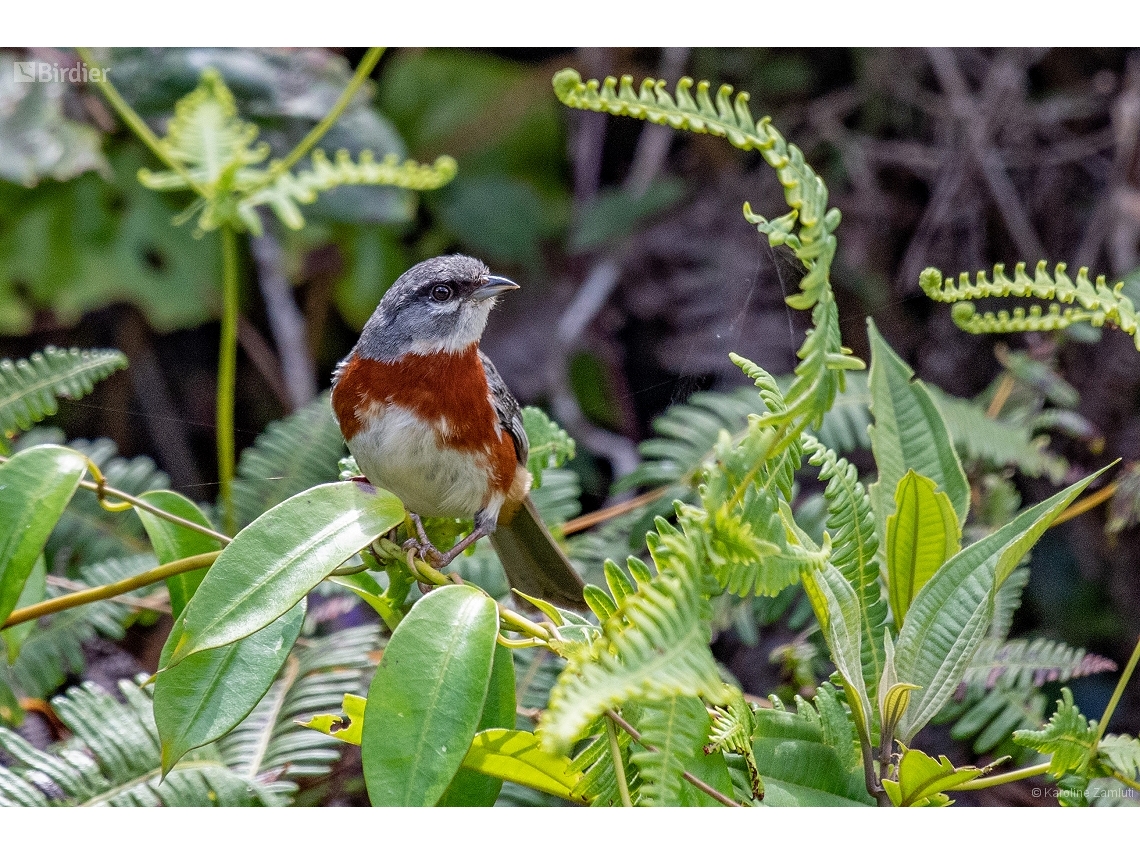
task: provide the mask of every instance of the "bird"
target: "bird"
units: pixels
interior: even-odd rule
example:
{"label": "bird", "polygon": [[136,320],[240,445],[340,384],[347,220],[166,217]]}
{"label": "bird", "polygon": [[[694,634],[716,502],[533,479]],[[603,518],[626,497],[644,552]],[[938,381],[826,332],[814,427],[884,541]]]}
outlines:
{"label": "bird", "polygon": [[[392,492],[402,501],[418,533],[405,544],[436,568],[444,567],[481,537],[488,536],[514,589],[562,606],[583,607],[583,582],[542,521],[529,494],[532,479],[526,465],[529,448],[519,405],[489,358],[478,347],[495,300],[520,286],[507,278],[493,275],[482,261],[459,253],[431,258],[411,267],[386,291],[350,353],[336,365],[332,380],[332,407],[346,443],[364,477],[373,485]],[[421,516],[473,519],[475,529],[444,552],[434,546],[424,531]]]}

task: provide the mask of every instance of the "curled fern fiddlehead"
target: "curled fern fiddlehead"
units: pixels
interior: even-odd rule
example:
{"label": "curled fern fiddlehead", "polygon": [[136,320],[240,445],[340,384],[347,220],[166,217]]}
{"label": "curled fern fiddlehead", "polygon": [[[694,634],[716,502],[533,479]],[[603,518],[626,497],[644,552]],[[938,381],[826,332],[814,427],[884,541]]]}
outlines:
{"label": "curled fern fiddlehead", "polygon": [[[942,302],[955,303],[951,316],[959,327],[971,334],[1061,330],[1075,323],[1086,322],[1097,328],[1110,323],[1133,337],[1136,347],[1140,350],[1140,320],[1131,299],[1122,293],[1123,281],[1110,288],[1102,274],[1091,281],[1086,267],[1079,268],[1075,281],[1067,275],[1065,263],[1057,264],[1050,278],[1045,261],[1039,261],[1031,277],[1024,263],[1017,263],[1012,279],[1006,275],[1003,264],[995,264],[992,281],[980,270],[973,283],[965,272],[959,275],[957,282],[934,268],[926,268],[919,277],[919,284],[929,298]],[[1026,297],[1049,301],[1047,310],[1038,305],[1015,308],[1012,313],[1006,310],[979,312],[971,301],[990,297]]]}
{"label": "curled fern fiddlehead", "polygon": [[758,150],[776,172],[791,211],[771,221],[754,213],[746,202],[743,215],[767,236],[771,246],[788,245],[808,271],[800,283],[800,292],[787,298],[788,305],[798,309],[813,309],[813,327],[800,351],[795,381],[787,395],[787,412],[770,418],[784,433],[773,451],[779,453],[808,425],[819,422],[844,384],[844,370],[861,370],[865,365],[842,346],[838,324],[838,313],[829,281],[830,268],[837,244],[833,233],[841,221],[838,209],[827,207],[827,188],[796,146],[788,143],[766,118],[755,121],[748,108],[749,94],[740,91],[733,99],[731,86],[721,85],[713,98],[707,80],[694,84],[690,78],[681,78],[672,97],[663,81],[646,79],[635,92],[631,76],[584,81],[576,70],[566,68],[555,75],[552,83],[557,97],[569,107],[632,117],[681,129],[723,137],[742,150]]}

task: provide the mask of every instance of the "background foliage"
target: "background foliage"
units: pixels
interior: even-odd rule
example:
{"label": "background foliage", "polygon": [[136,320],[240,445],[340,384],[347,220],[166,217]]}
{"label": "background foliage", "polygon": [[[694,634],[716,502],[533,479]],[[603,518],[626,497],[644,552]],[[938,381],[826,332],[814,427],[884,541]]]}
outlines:
{"label": "background foliage", "polygon": [[[770,114],[787,138],[797,141],[843,211],[842,248],[832,271],[845,343],[869,359],[865,314],[936,394],[974,485],[997,522],[1118,457],[1140,460],[1139,357],[1129,337],[1075,326],[1063,335],[965,335],[925,296],[918,274],[930,264],[947,273],[987,269],[996,261],[1064,260],[1125,281],[1125,293],[1136,298],[1140,65],[1128,50],[392,50],[321,145],[356,155],[365,147],[429,162],[448,153],[460,163],[457,178],[440,192],[414,194],[393,188],[342,186],[309,207],[298,232],[270,226],[243,257],[237,389],[238,515],[244,523],[289,494],[335,476],[340,444],[317,396],[387,285],[415,259],[460,249],[525,285],[496,311],[484,346],[521,400],[542,405],[579,441],[572,467],[585,511],[602,504],[614,484],[620,490],[672,481],[709,447],[702,438],[670,431],[668,405],[704,408],[710,445],[721,422],[732,424],[732,398],[700,397],[703,390],[730,391],[748,381],[726,358],[728,350],[748,357],[776,374],[789,372],[807,320],[788,311],[783,298],[796,287],[796,261],[769,248],[738,214],[745,198],[759,211],[774,207],[781,190],[757,159],[707,139],[627,119],[565,111],[550,94],[551,73],[570,63],[592,77],[618,72],[722,80],[751,93],[753,115]],[[22,357],[49,346],[115,347],[131,360],[80,403],[62,402],[51,422],[96,457],[110,482],[136,494],[169,485],[197,500],[213,500],[215,357],[221,308],[216,243],[195,239],[193,222],[170,227],[186,199],[145,189],[134,177],[152,161],[91,92],[61,84],[0,84],[0,356]],[[1112,503],[1047,534],[1033,554],[1017,635],[1062,643],[1122,663],[1139,631],[1133,488],[1125,479]],[[128,103],[161,129],[173,104],[211,66],[222,73],[242,115],[283,155],[330,109],[363,51],[136,49],[100,53]],[[751,695],[777,694],[815,686],[827,670],[805,634],[806,600],[785,596],[718,603],[714,651]],[[58,674],[15,675],[22,690],[42,696],[85,676],[115,692],[116,679],[155,669],[155,632],[133,624],[134,610],[60,615]],[[986,754],[1015,727],[1040,726],[1057,695],[1027,693],[1034,680],[1002,681],[1002,708],[975,706],[943,735],[974,740],[927,747],[961,761]],[[49,546],[50,573],[57,578],[94,564],[109,574],[140,552],[141,527],[132,515],[108,539],[82,536],[96,517],[82,495]],[[819,432],[869,473],[866,384],[856,375]],[[576,558],[622,560],[676,496],[575,541]],[[311,800],[352,801],[363,797],[353,773],[317,767]],[[1081,710],[1095,715],[1111,691],[1112,677],[1091,675],[1072,684]],[[1136,733],[1140,716],[1133,685],[1114,726]],[[335,595],[312,625],[361,620],[361,613],[336,614]],[[67,64],[74,54],[10,52],[0,62],[31,58]],[[283,448],[306,448],[304,466],[275,469]],[[996,797],[1012,802],[1027,797],[1015,785]],[[672,414],[679,432],[702,421]],[[804,479],[799,502],[820,489]]]}

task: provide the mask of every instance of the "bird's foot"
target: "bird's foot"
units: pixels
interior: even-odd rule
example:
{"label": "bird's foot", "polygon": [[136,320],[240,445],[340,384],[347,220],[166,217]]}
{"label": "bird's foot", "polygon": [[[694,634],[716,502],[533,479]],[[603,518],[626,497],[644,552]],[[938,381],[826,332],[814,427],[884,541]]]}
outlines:
{"label": "bird's foot", "polygon": [[404,543],[403,548],[413,550],[425,561],[437,570],[446,566],[480,538],[489,533],[488,529],[477,525],[474,530],[445,552],[441,552],[432,544],[425,531],[419,515],[409,513],[417,532],[417,538],[411,538]]}

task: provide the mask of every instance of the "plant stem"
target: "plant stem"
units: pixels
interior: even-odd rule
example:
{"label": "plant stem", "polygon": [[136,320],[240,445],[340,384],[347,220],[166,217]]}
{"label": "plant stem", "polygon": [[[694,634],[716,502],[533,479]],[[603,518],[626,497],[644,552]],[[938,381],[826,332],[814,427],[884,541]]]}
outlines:
{"label": "plant stem", "polygon": [[263,186],[271,184],[300,160],[327,132],[338,119],[350,103],[356,92],[368,77],[386,49],[382,47],[372,47],[366,53],[357,67],[352,78],[331,110],[303,139],[285,158],[272,164],[263,182]]}
{"label": "plant stem", "polygon": [[121,595],[176,575],[209,566],[222,554],[220,550],[174,561],[117,582],[54,598],[12,612],[0,629],[4,629],[24,622],[79,606]]}
{"label": "plant stem", "polygon": [[1073,504],[1063,512],[1050,524],[1051,529],[1103,503],[1112,497],[1117,490],[1118,482],[1113,482],[1087,497]]}
{"label": "plant stem", "polygon": [[672,486],[664,486],[636,496],[630,499],[596,511],[579,516],[562,524],[561,529],[563,535],[569,535],[591,528],[596,525],[606,522],[629,511],[651,503],[667,494]]}
{"label": "plant stem", "polygon": [[[126,102],[121,95],[105,75],[100,75],[101,79],[95,83],[123,121],[163,164],[180,175],[190,188],[200,196],[205,198],[209,195],[205,187],[195,180],[183,164],[169,157],[162,147],[158,138],[145,122]],[[95,66],[95,61],[89,48],[77,47],[76,51],[83,62],[89,66]]]}
{"label": "plant stem", "polygon": [[1113,714],[1127,684],[1140,661],[1140,639],[1139,637],[1130,658],[1122,672],[1112,695],[1101,718],[1097,731],[1097,742],[1104,737],[1110,718]]}
{"label": "plant stem", "polygon": [[978,790],[1022,780],[1046,773],[1049,767],[1049,762],[1045,762],[1038,765],[997,775],[965,782],[961,784],[947,788],[945,792]]}
{"label": "plant stem", "polygon": [[[744,806],[719,791],[687,771],[682,771],[682,777],[687,781],[714,799],[727,806],[734,807]],[[649,751],[658,752],[657,748],[644,742],[641,734],[619,714],[612,710],[606,710],[607,726],[612,722],[627,732],[632,738]]]}
{"label": "plant stem", "polygon": [[236,233],[232,225],[226,223],[221,226],[223,262],[223,300],[217,386],[216,421],[216,441],[223,530],[232,535],[236,529],[232,493],[235,462],[234,441],[234,413],[238,314],[239,302],[237,244]]}
{"label": "plant stem", "polygon": [[605,721],[608,742],[615,769],[617,784],[622,805],[626,807],[632,807],[632,803],[629,790],[614,721],[608,716]]}
{"label": "plant stem", "polygon": [[[85,480],[81,480],[77,486],[93,492],[102,497],[110,497],[130,504],[153,515],[188,529],[208,536],[224,544],[228,544],[232,539],[228,536],[155,506],[140,498],[111,487],[106,484]],[[0,454],[0,466],[10,459]]]}

